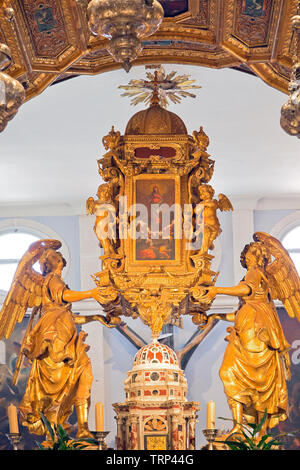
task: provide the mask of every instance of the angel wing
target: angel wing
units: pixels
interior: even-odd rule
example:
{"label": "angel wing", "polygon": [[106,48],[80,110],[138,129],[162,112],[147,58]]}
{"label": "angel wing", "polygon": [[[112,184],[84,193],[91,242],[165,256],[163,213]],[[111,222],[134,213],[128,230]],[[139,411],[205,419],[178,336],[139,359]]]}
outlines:
{"label": "angel wing", "polygon": [[222,211],[233,211],[233,207],[229,199],[223,194],[219,194],[219,209]]}
{"label": "angel wing", "polygon": [[95,212],[95,201],[93,197],[89,197],[86,202],[86,211],[88,215],[93,215]]}
{"label": "angel wing", "polygon": [[262,242],[274,259],[271,263],[267,265],[266,271],[270,282],[270,293],[272,298],[280,300],[283,304],[289,316],[300,321],[300,278],[296,268],[289,254],[280,241],[268,234],[263,232],[256,232],[253,237],[255,241]]}
{"label": "angel wing", "polygon": [[41,306],[42,296],[42,288],[44,280],[43,276],[33,269],[33,265],[38,261],[44,251],[51,248],[56,250],[61,247],[61,241],[48,239],[50,240],[40,240],[31,244],[27,251],[20,260],[9,291],[4,301],[0,314],[0,339],[4,338],[9,338],[14,329],[16,323],[21,322],[28,308],[37,307]]}

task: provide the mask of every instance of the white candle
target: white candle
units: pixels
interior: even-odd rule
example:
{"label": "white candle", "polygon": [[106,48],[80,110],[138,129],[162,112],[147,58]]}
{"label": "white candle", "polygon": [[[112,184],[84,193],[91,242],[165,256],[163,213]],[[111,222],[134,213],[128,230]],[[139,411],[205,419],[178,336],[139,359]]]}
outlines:
{"label": "white candle", "polygon": [[15,433],[17,434],[19,433],[18,420],[17,409],[14,405],[10,404],[10,405],[8,408],[9,430],[10,429],[11,434]]}
{"label": "white candle", "polygon": [[95,407],[95,412],[96,430],[97,432],[104,431],[104,407],[102,403],[100,402],[98,402]]}
{"label": "white candle", "polygon": [[212,400],[207,403],[207,429],[215,429],[215,404]]}

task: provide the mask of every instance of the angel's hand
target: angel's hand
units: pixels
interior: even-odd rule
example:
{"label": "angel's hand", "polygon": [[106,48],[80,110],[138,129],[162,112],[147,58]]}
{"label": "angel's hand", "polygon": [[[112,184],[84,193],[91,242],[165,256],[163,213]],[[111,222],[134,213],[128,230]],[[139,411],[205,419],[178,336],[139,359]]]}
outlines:
{"label": "angel's hand", "polygon": [[115,328],[117,327],[119,323],[117,322],[111,321],[115,318],[118,320],[119,319],[115,317],[111,318],[109,322],[104,316],[100,315],[97,315],[93,318],[98,321],[102,324],[108,328]]}
{"label": "angel's hand", "polygon": [[198,302],[203,303],[211,303],[217,295],[217,289],[215,286],[211,286],[204,289],[203,290],[203,295],[199,297],[199,295],[197,298]]}
{"label": "angel's hand", "polygon": [[215,314],[207,315],[203,313],[199,315],[201,316],[200,320],[200,323],[197,322],[198,328],[201,329],[206,329],[213,321],[216,317],[216,315]]}
{"label": "angel's hand", "polygon": [[208,320],[208,316],[204,313],[198,313],[194,314],[192,319],[193,323],[194,323],[200,328],[198,329],[202,329],[206,328]]}

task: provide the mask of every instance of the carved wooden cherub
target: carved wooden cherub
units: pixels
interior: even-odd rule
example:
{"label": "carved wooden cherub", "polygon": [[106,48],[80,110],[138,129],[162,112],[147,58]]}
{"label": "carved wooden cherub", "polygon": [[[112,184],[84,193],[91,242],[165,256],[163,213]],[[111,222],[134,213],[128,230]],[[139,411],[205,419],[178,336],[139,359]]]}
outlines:
{"label": "carved wooden cherub", "polygon": [[204,184],[199,186],[198,191],[200,202],[196,207],[196,213],[198,218],[201,214],[201,228],[203,236],[202,242],[201,253],[206,253],[214,248],[213,241],[219,236],[222,231],[220,225],[217,215],[217,210],[226,211],[232,211],[233,207],[228,198],[223,194],[219,194],[219,199],[215,199],[214,196],[215,192],[211,185]]}
{"label": "carved wooden cherub", "polygon": [[94,226],[94,231],[100,243],[100,247],[104,249],[104,256],[111,255],[116,253],[115,247],[116,239],[116,210],[114,198],[114,183],[110,182],[99,185],[97,193],[98,199],[96,200],[91,197],[87,200],[86,207],[88,214],[95,214],[96,218]]}

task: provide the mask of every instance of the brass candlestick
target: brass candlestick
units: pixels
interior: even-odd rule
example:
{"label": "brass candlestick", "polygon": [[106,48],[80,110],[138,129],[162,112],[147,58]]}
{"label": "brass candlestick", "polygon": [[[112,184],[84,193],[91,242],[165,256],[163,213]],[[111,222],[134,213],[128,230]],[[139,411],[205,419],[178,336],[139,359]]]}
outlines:
{"label": "brass candlestick", "polygon": [[18,445],[20,442],[22,437],[20,433],[8,433],[6,435],[10,441],[13,447],[13,450],[20,450],[18,449]]}
{"label": "brass candlestick", "polygon": [[213,445],[213,443],[218,434],[218,429],[206,429],[202,431],[204,432],[203,433],[206,438],[208,442],[208,450],[214,450]]}
{"label": "brass candlestick", "polygon": [[94,434],[95,438],[98,442],[98,450],[106,450],[107,448],[107,444],[106,446],[105,439],[107,435],[108,435],[110,431],[96,431],[92,434]]}

